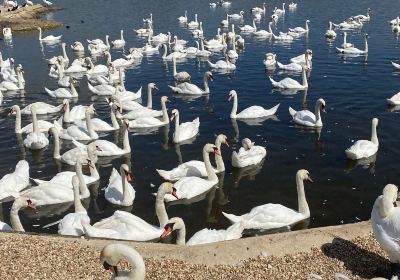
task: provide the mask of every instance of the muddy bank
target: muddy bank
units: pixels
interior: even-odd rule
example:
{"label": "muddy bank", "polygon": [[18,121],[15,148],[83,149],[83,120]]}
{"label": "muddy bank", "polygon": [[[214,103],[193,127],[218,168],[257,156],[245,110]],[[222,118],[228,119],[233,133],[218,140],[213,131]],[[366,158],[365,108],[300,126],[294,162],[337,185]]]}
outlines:
{"label": "muddy bank", "polygon": [[61,8],[45,7],[39,4],[34,4],[36,5],[22,7],[14,11],[8,11],[8,9],[3,6],[0,6],[0,28],[2,29],[5,27],[11,27],[12,31],[29,31],[36,30],[39,26],[43,29],[49,29],[61,27],[63,24],[55,21],[42,19],[41,16],[44,14],[61,10]]}

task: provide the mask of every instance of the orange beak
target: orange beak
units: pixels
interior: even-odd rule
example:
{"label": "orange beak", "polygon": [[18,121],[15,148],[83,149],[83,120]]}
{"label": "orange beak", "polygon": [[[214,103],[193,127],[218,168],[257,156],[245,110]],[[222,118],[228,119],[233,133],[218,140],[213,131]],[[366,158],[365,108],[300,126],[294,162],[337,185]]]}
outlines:
{"label": "orange beak", "polygon": [[228,147],[230,147],[228,142],[227,140],[223,143]]}
{"label": "orange beak", "polygon": [[312,183],[314,182],[311,177],[308,177],[307,180],[308,181]]}
{"label": "orange beak", "polygon": [[172,114],[170,118],[170,121],[173,121],[175,118],[175,114]]}
{"label": "orange beak", "polygon": [[130,172],[129,171],[126,175],[128,183],[129,182],[133,181],[132,180],[132,176]]}
{"label": "orange beak", "polygon": [[176,191],[175,189],[172,193],[173,196],[177,199],[179,199],[177,195]]}
{"label": "orange beak", "polygon": [[172,230],[172,229],[173,228],[169,227],[167,228],[166,228],[160,237],[163,238],[164,238],[171,234]]}
{"label": "orange beak", "polygon": [[26,207],[36,210],[36,206],[34,205],[30,199],[26,202],[28,202],[28,206]]}
{"label": "orange beak", "polygon": [[220,149],[214,149],[214,154],[221,156],[221,154],[219,150]]}

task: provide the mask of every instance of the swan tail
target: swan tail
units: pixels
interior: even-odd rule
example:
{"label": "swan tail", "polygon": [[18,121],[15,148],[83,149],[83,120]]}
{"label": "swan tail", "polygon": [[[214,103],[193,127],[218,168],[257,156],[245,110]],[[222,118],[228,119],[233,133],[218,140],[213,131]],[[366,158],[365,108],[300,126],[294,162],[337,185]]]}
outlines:
{"label": "swan tail", "polygon": [[208,65],[213,68],[217,68],[217,65],[212,63],[209,61],[208,60]]}
{"label": "swan tail", "polygon": [[97,94],[97,92],[95,88],[96,87],[93,87],[89,82],[88,85],[88,89],[93,93]]}
{"label": "swan tail", "polygon": [[275,115],[280,105],[280,103],[278,104],[277,105],[273,107],[268,110],[267,109],[268,113],[267,115]]}
{"label": "swan tail", "polygon": [[142,95],[142,85],[138,91],[137,91],[136,95],[139,96],[140,99]]}
{"label": "swan tail", "polygon": [[295,29],[289,28],[288,30],[291,32],[296,32]]}
{"label": "swan tail", "polygon": [[274,80],[270,77],[269,78],[271,82],[274,87],[279,87],[279,84]]}
{"label": "swan tail", "polygon": [[169,85],[169,86],[173,92],[181,93],[181,91],[178,87],[174,87]]}
{"label": "swan tail", "polygon": [[298,112],[296,111],[291,107],[289,107],[289,112],[292,117],[294,117],[294,115]]}
{"label": "swan tail", "polygon": [[156,170],[160,176],[166,180],[170,180],[169,181],[171,180],[170,176],[170,172],[166,170],[164,170],[156,169]]}
{"label": "swan tail", "polygon": [[53,91],[52,91],[45,87],[46,88],[44,88],[47,93],[52,97],[55,97],[53,93]]}
{"label": "swan tail", "polygon": [[337,52],[342,53],[344,53],[344,49],[343,49],[336,47]]}
{"label": "swan tail", "polygon": [[280,69],[284,69],[285,67],[286,66],[281,63],[277,61],[277,64]]}
{"label": "swan tail", "polygon": [[233,223],[238,223],[242,222],[242,218],[241,216],[237,216],[233,214],[229,214],[224,212],[221,213],[229,220]]}
{"label": "swan tail", "polygon": [[197,118],[193,120],[193,123],[195,123],[197,128],[199,128],[200,124],[200,121],[198,116]]}
{"label": "swan tail", "polygon": [[391,61],[392,66],[396,68],[396,69],[400,69],[400,64],[399,64],[392,62]]}
{"label": "swan tail", "polygon": [[38,179],[30,178],[30,179],[38,185],[44,183],[48,181]]}

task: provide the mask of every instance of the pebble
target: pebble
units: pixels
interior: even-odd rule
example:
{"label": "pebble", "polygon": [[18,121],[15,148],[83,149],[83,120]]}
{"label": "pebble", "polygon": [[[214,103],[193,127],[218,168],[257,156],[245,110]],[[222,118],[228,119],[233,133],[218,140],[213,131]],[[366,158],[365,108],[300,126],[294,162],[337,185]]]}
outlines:
{"label": "pebble", "polygon": [[350,278],[348,278],[345,274],[339,273],[335,273],[334,275],[334,279],[337,280],[350,280]]}

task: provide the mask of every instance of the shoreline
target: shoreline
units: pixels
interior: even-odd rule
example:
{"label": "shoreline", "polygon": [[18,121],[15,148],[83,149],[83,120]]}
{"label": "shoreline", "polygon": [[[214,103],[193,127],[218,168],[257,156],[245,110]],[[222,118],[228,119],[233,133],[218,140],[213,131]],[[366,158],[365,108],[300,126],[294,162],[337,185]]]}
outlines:
{"label": "shoreline", "polygon": [[3,6],[0,7],[0,28],[11,27],[12,31],[18,32],[38,30],[37,29],[39,26],[43,29],[52,29],[62,27],[63,25],[62,23],[51,20],[46,20],[41,18],[42,15],[45,14],[62,10],[62,8],[45,7],[39,4],[34,4],[36,5],[22,7],[15,11],[9,11]]}
{"label": "shoreline", "polygon": [[[12,233],[0,232],[0,255],[3,261],[0,272],[8,271],[10,279],[28,277],[30,270],[35,271],[45,279],[56,279],[60,277],[67,279],[74,279],[83,273],[88,273],[84,279],[109,279],[110,274],[103,269],[99,261],[100,250],[108,243],[125,243],[135,248],[144,258],[146,263],[147,279],[286,279],[307,279],[311,273],[326,279],[334,279],[334,273],[342,273],[350,279],[370,279],[375,276],[372,272],[378,268],[386,269],[390,263],[371,234],[371,225],[369,221],[352,224],[317,228],[274,234],[195,246],[181,246],[170,244],[151,243],[101,239],[25,233]],[[45,260],[46,265],[40,264]]]}

